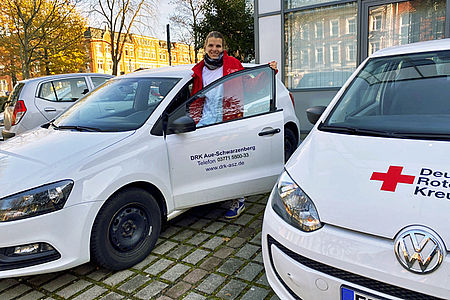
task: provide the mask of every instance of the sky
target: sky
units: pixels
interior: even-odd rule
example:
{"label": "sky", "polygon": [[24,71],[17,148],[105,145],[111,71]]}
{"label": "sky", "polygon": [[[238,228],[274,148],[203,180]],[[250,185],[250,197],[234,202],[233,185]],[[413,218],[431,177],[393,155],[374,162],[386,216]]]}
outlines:
{"label": "sky", "polygon": [[160,39],[166,39],[166,25],[169,24],[169,16],[170,12],[174,9],[173,5],[170,5],[169,2],[171,0],[159,0],[160,3],[158,7],[158,11],[157,13],[159,17],[159,24],[156,26],[155,31],[156,37]]}
{"label": "sky", "polygon": [[[155,0],[158,4],[156,5],[157,9],[155,13],[157,17],[149,26],[141,25],[141,28],[136,29],[131,31],[137,34],[140,34],[154,37],[165,40],[167,38],[166,33],[166,25],[169,24],[169,17],[170,13],[176,9],[174,4],[169,4],[170,0]],[[86,4],[84,4],[80,7],[81,11],[86,12],[86,18],[87,16],[89,26],[104,28],[105,25],[101,25],[98,20],[96,15],[91,15],[87,13],[90,9],[87,1]],[[175,36],[171,30],[171,37]]]}

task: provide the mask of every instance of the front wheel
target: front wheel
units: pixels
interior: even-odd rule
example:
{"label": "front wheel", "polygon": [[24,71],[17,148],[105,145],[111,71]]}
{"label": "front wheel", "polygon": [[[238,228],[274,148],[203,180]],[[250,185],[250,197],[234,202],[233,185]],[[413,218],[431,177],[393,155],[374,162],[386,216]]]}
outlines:
{"label": "front wheel", "polygon": [[129,188],[114,195],[103,205],[96,218],[92,229],[91,240],[91,259],[97,264],[111,270],[119,270],[128,268],[141,261],[148,256],[155,245],[160,233],[161,225],[161,213],[158,205],[154,197],[146,191],[136,188]]}
{"label": "front wheel", "polygon": [[285,162],[289,161],[288,160],[294,152],[296,150],[298,142],[295,134],[291,129],[287,128],[285,128],[284,135],[284,144]]}

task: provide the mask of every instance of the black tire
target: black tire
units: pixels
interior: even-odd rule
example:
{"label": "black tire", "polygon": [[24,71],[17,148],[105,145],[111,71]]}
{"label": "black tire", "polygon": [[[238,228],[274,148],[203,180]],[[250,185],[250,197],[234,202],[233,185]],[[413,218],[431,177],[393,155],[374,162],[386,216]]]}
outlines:
{"label": "black tire", "polygon": [[290,129],[289,128],[285,128],[284,135],[284,146],[285,162],[289,161],[288,160],[294,152],[296,150],[298,143],[295,133]]}
{"label": "black tire", "polygon": [[154,197],[146,191],[136,188],[129,188],[114,195],[106,202],[100,210],[94,222],[92,230],[90,243],[91,259],[94,263],[111,270],[121,270],[131,267],[148,256],[154,247],[159,236],[161,228],[161,213],[158,205]]}

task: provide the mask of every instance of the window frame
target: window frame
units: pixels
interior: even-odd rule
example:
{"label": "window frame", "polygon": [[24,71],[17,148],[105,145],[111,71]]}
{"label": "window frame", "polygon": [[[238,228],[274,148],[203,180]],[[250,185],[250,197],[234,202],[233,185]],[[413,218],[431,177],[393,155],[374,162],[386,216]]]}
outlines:
{"label": "window frame", "polygon": [[[92,90],[89,87],[88,81],[86,77],[84,76],[77,76],[73,77],[61,78],[57,78],[50,80],[44,81],[39,83],[37,90],[36,97],[42,100],[47,101],[53,103],[70,103],[75,102],[77,101],[85,95],[83,95],[79,98],[77,100],[65,101],[61,101],[58,96],[57,92],[54,86],[54,82],[59,81],[63,81],[68,80],[68,81],[76,79],[83,79],[88,90],[88,91]],[[41,97],[41,91],[44,85],[50,83],[51,83],[52,87],[52,90],[55,96],[55,101]]]}
{"label": "window frame", "polygon": [[[332,0],[325,2],[291,8],[286,0],[281,1],[281,8],[279,12],[281,20],[281,33],[282,40],[281,53],[280,74],[283,82],[287,81],[287,56],[286,48],[288,44],[288,38],[286,35],[286,26],[288,19],[288,15],[292,13],[310,10],[317,8],[325,7],[335,5],[341,5],[351,3],[356,3],[356,15],[350,18],[355,18],[356,40],[355,48],[356,62],[356,67],[360,64],[367,58],[368,50],[368,14],[370,6],[377,6],[385,4],[405,2],[409,0],[396,0],[391,1],[385,0],[354,0],[334,1]],[[450,38],[450,0],[446,0],[445,17],[444,38]],[[297,92],[310,91],[338,91],[341,87],[334,87],[300,88],[290,87],[289,90]],[[270,15],[270,14],[259,13],[255,10],[255,20],[259,20],[263,17]],[[346,18],[345,30],[345,34],[354,34],[348,31],[348,18]],[[344,48],[342,50],[342,57],[347,56],[347,50]],[[257,32],[256,40],[258,45],[259,36]],[[258,61],[259,56],[257,51],[256,56]],[[310,36],[312,33],[312,29],[310,26]],[[342,48],[346,46],[342,43]]]}
{"label": "window frame", "polygon": [[[180,115],[179,110],[187,109],[185,108],[197,99],[198,95],[202,93],[206,90],[214,89],[217,86],[233,78],[238,77],[247,72],[267,68],[271,68],[267,65],[262,65],[254,67],[247,68],[224,76],[214,81],[194,94],[174,108],[171,107],[176,98],[189,84],[193,82],[192,80],[185,84],[167,106],[151,131],[152,134],[157,135],[163,135],[163,123],[167,123],[170,118]],[[276,106],[276,84],[275,71],[271,69],[272,92],[269,111],[263,113],[246,116],[239,118],[220,122],[203,126],[195,129],[198,130],[230,122],[242,120],[276,112],[278,110]],[[171,112],[167,112],[170,108]],[[187,115],[187,110],[184,114]],[[172,134],[171,132],[166,134]]]}

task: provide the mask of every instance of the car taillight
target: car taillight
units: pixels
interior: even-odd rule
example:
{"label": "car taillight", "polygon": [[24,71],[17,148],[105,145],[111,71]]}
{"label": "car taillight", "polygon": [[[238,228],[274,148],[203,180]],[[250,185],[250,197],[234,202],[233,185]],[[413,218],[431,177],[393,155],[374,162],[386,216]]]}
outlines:
{"label": "car taillight", "polygon": [[294,109],[295,109],[295,104],[293,95],[290,91],[289,94],[289,95],[291,99]]}
{"label": "car taillight", "polygon": [[23,100],[18,100],[15,105],[13,113],[12,121],[12,125],[14,125],[18,124],[27,110],[25,104]]}

